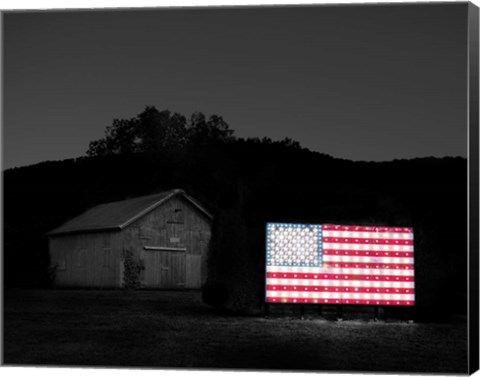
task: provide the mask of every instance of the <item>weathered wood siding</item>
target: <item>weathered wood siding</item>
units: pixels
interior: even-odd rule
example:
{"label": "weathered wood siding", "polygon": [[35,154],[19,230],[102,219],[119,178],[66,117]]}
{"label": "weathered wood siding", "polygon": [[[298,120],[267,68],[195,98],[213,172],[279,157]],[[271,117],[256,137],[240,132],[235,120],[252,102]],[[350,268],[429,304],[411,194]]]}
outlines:
{"label": "weathered wood siding", "polygon": [[144,274],[143,285],[146,287],[150,287],[171,289],[182,288],[186,287],[186,269],[185,262],[186,252],[155,251],[149,251],[143,254],[146,268]]}
{"label": "weathered wood siding", "polygon": [[121,247],[119,233],[109,232],[76,234],[54,237],[50,239],[50,266],[56,266],[56,285],[64,287],[91,287],[110,288],[119,286],[120,276],[119,266],[121,257],[120,253]]}
{"label": "weathered wood siding", "polygon": [[[176,196],[120,231],[114,232],[85,233],[50,237],[50,246],[51,266],[57,265],[56,282],[59,287],[121,287],[123,283],[123,266],[124,250],[131,250],[135,257],[143,261],[145,266],[142,276],[142,286],[149,288],[200,288],[207,278],[206,264],[208,245],[211,233],[211,220],[184,198]],[[174,248],[177,250],[145,250],[145,246]]]}
{"label": "weathered wood siding", "polygon": [[[143,276],[143,286],[150,288],[200,288],[206,277],[206,264],[208,245],[211,234],[211,221],[201,212],[189,202],[181,197],[176,196],[171,199],[156,209],[127,227],[122,231],[123,247],[132,251],[136,257],[144,260],[145,268]],[[151,247],[162,247],[182,249],[186,251],[150,250],[145,250],[144,246]]]}

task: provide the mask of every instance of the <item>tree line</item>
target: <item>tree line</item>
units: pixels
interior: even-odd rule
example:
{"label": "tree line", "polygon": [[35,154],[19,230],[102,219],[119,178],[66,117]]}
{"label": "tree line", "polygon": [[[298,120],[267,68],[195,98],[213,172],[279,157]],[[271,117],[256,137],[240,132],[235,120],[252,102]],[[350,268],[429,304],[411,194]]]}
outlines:
{"label": "tree line", "polygon": [[463,313],[466,309],[466,272],[467,164],[464,158],[428,158],[382,162],[355,162],[336,158],[306,149],[291,139],[276,141],[267,138],[240,139],[221,117],[196,113],[189,117],[148,106],[142,113],[132,119],[117,119],[106,129],[104,137],[90,143],[86,156],[75,159],[42,163],[22,168],[10,169],[4,172],[4,259],[6,286],[47,287],[49,279],[48,241],[45,233],[89,208],[99,204],[181,187],[204,204],[215,214],[208,260],[208,277],[204,292],[205,301],[218,307],[240,313],[259,313],[263,304],[265,260],[265,222],[364,224],[415,227],[415,264],[417,309],[422,313],[441,315]]}

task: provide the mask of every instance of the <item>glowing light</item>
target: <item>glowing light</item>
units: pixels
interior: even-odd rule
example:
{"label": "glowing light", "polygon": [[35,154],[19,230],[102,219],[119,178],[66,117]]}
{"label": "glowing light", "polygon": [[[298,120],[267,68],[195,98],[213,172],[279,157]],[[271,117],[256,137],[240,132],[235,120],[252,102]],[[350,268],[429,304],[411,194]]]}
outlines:
{"label": "glowing light", "polygon": [[368,304],[379,305],[412,305],[414,283],[413,272],[413,235],[410,228],[398,228],[332,225],[292,224],[267,224],[266,266],[266,302],[312,303],[327,300],[331,303]]}

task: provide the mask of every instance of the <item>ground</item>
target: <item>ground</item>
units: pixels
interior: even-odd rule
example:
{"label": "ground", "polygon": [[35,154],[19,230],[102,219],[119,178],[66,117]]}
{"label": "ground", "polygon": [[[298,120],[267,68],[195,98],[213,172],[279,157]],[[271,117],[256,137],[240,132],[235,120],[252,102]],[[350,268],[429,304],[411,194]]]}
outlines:
{"label": "ground", "polygon": [[5,291],[4,304],[4,363],[8,365],[16,364],[106,366],[216,368],[257,369],[330,370],[347,371],[467,373],[467,325],[465,320],[448,323],[409,323],[405,321],[373,321],[371,317],[346,313],[344,321],[338,322],[328,316],[323,317],[310,310],[302,321],[294,312],[286,313],[272,311],[270,318],[232,316],[217,313],[214,309],[202,303],[199,291],[142,291],[125,293],[121,291],[41,291],[37,290],[27,291]]}

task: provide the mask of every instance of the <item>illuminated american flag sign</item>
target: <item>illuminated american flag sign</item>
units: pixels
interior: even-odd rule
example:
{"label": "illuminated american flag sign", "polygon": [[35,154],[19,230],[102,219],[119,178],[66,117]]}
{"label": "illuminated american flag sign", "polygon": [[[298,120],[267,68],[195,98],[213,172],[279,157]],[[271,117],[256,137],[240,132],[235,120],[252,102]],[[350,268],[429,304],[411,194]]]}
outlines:
{"label": "illuminated american flag sign", "polygon": [[411,306],[415,304],[413,228],[375,226],[294,224],[278,223],[267,223],[266,260],[266,303],[310,303],[327,304]]}

